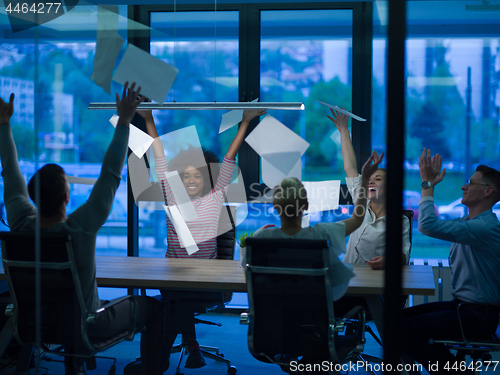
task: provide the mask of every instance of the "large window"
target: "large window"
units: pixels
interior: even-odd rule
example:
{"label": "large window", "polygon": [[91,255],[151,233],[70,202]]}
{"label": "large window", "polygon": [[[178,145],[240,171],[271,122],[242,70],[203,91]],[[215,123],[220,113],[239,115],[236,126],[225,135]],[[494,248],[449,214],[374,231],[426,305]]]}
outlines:
{"label": "large window", "polygon": [[[500,165],[497,154],[500,149],[499,116],[500,33],[496,26],[500,21],[500,14],[493,12],[467,12],[463,1],[433,1],[430,8],[427,2],[409,1],[407,12],[406,71],[407,78],[406,117],[405,189],[404,193],[405,207],[417,211],[420,194],[420,177],[418,169],[418,158],[424,146],[442,155],[446,174],[444,181],[435,189],[436,210],[443,219],[451,219],[465,215],[465,207],[460,203],[462,194],[461,187],[472,174],[478,164],[486,164],[498,169]],[[390,115],[391,108],[385,109],[385,61],[386,41],[384,33],[386,22],[386,9],[378,4],[374,22],[374,40],[372,137],[373,148],[383,152],[385,148],[385,130],[386,116]],[[432,239],[419,233],[415,224],[413,235],[412,258],[427,258],[448,259],[449,242]]]}

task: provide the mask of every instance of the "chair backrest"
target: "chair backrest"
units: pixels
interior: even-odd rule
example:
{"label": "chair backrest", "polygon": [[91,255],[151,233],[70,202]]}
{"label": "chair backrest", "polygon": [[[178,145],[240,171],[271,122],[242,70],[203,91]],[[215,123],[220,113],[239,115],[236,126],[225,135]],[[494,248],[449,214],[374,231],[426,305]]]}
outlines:
{"label": "chair backrest", "polygon": [[337,360],[334,343],[334,333],[335,321],[330,279],[330,257],[327,240],[266,239],[250,237],[246,239],[246,250],[247,262],[246,277],[249,301],[249,320],[248,343],[251,354],[259,360],[271,362],[276,354],[283,354],[301,356],[313,356],[326,359]]}
{"label": "chair backrest", "polygon": [[[36,245],[37,239],[34,233],[1,232],[0,236],[3,263],[14,305],[13,327],[16,338],[20,342],[38,344],[45,343],[68,344],[82,352],[93,353],[93,349],[86,338],[82,338],[82,334],[86,332],[86,311],[73,253],[70,236],[66,234],[56,234],[40,233],[39,260],[36,256]],[[36,327],[40,327],[41,341],[37,343]],[[37,311],[41,319],[37,325]]]}

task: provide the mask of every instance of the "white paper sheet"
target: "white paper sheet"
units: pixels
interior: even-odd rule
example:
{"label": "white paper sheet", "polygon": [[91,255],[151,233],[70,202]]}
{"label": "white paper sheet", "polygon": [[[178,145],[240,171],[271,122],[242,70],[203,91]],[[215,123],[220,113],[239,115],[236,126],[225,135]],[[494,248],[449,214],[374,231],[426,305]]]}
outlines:
{"label": "white paper sheet", "polygon": [[[222,120],[220,125],[219,134],[228,129],[236,125],[242,121],[243,115],[243,110],[233,110],[231,111],[226,113],[222,115]],[[259,98],[255,98],[252,102],[257,102]]]}
{"label": "white paper sheet", "polygon": [[[151,145],[155,139],[150,136],[136,127],[135,125],[130,124],[129,138],[128,145],[131,150],[135,154],[140,158],[141,158]],[[109,120],[112,125],[116,128],[118,121],[118,115],[113,115]]]}
{"label": "white paper sheet", "polygon": [[94,69],[90,79],[105,90],[108,94],[112,93],[110,89],[112,73],[114,67],[117,59],[125,40],[117,34],[118,26],[119,11],[118,6],[98,6],[97,30],[96,51],[94,59]]}
{"label": "white paper sheet", "polygon": [[262,177],[265,184],[271,188],[277,185],[283,178],[290,177],[296,177],[300,179],[301,175],[301,162],[300,158],[310,145],[307,142],[283,124],[268,114],[251,133],[247,136],[245,140],[262,158]]}
{"label": "white paper sheet", "polygon": [[273,188],[279,184],[284,178],[294,177],[301,180],[302,176],[302,165],[300,157],[296,160],[295,164],[290,171],[286,174],[269,162],[264,158],[261,159],[262,165],[262,177],[263,181],[268,187]]}
{"label": "white paper sheet", "polygon": [[97,179],[91,178],[85,178],[72,176],[66,175],[67,181],[68,183],[73,184],[78,184],[93,185],[96,183]]}
{"label": "white paper sheet", "polygon": [[164,177],[169,185],[175,200],[177,206],[183,218],[186,222],[194,221],[198,219],[198,215],[182,181],[177,171],[171,172],[166,172]]}
{"label": "white paper sheet", "polygon": [[340,192],[340,180],[330,180],[328,181],[313,182],[305,181],[303,183],[306,190],[309,204],[309,208],[306,212],[311,213],[336,209],[338,208]]}
{"label": "white paper sheet", "polygon": [[129,44],[121,61],[113,76],[113,80],[123,85],[126,81],[135,82],[137,86],[141,86],[141,94],[154,100],[159,103],[163,103],[172,84],[179,70],[171,65],[166,63],[133,45]]}
{"label": "white paper sheet", "polygon": [[366,119],[360,117],[342,109],[337,106],[335,106],[325,103],[326,102],[316,101],[319,103],[333,109],[350,117],[359,121],[366,121]]}
{"label": "white paper sheet", "polygon": [[199,250],[199,249],[190,231],[176,206],[167,206],[163,205],[165,211],[173,224],[179,239],[182,247],[184,247],[189,255],[191,255]]}
{"label": "white paper sheet", "polygon": [[309,214],[304,214],[302,218],[301,224],[302,228],[305,228],[309,227],[311,215]]}

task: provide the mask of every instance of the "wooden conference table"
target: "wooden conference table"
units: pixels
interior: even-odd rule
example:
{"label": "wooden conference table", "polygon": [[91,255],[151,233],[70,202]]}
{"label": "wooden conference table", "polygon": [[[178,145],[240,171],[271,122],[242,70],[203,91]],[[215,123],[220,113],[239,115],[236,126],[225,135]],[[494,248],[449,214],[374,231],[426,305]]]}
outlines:
{"label": "wooden conference table", "polygon": [[[164,289],[247,292],[244,274],[239,261],[227,260],[184,259],[108,256],[96,256],[96,276],[98,287],[115,287],[145,289]],[[374,270],[363,264],[354,264],[355,277],[351,279],[347,293],[353,295],[375,295],[382,294],[384,290],[384,271]],[[424,295],[431,295],[435,293],[435,288],[432,267],[412,265],[403,267],[403,281],[402,290],[403,294]],[[0,262],[0,280],[5,280],[3,266]]]}

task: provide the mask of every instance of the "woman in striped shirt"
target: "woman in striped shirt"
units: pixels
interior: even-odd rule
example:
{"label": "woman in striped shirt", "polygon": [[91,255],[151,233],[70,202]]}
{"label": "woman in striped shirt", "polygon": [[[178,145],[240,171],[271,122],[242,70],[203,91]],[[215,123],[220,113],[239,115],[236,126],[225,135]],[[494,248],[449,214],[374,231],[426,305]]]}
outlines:
{"label": "woman in striped shirt", "polygon": [[[137,111],[145,120],[148,134],[155,139],[152,145],[155,156],[155,163],[166,205],[176,205],[172,191],[166,179],[160,178],[171,170],[177,170],[179,174],[198,216],[197,220],[186,223],[199,249],[190,256],[180,242],[172,222],[167,217],[167,238],[168,244],[166,257],[181,258],[205,258],[212,259],[217,257],[217,247],[216,240],[219,217],[235,164],[235,158],[244,138],[249,124],[255,117],[264,115],[268,112],[261,110],[245,110],[237,134],[230,145],[218,172],[218,158],[211,152],[191,147],[182,151],[168,164],[165,157],[163,147],[158,135],[151,111]],[[183,342],[187,342],[189,355],[184,366],[190,368],[198,368],[204,366],[205,362],[196,339],[194,313],[196,300],[207,298],[206,293],[196,292],[187,293],[161,290],[165,305],[165,331],[164,344],[165,362],[168,362],[171,348],[178,333],[183,333]],[[211,182],[215,180],[215,186]]]}

